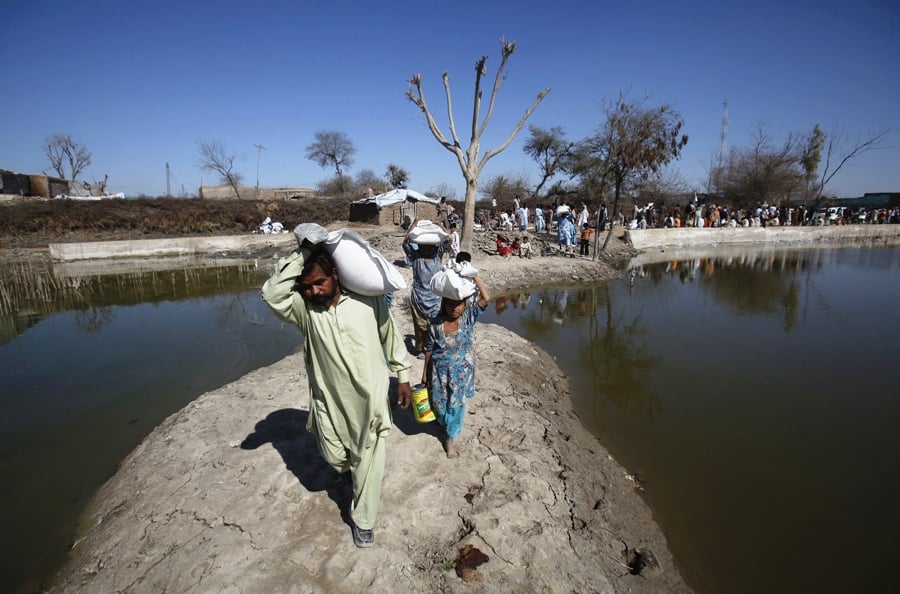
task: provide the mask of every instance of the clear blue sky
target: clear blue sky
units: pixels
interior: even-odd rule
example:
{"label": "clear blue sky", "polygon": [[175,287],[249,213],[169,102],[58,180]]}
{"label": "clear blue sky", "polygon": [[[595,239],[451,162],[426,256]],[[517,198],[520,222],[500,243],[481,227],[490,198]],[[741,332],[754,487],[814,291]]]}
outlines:
{"label": "clear blue sky", "polygon": [[[316,130],[340,130],[358,147],[351,175],[368,168],[381,176],[391,162],[410,172],[410,187],[425,192],[445,182],[463,197],[463,181],[455,157],[433,139],[419,110],[405,96],[409,76],[421,72],[432,111],[446,131],[446,108],[440,74],[449,72],[459,134],[467,140],[471,114],[475,60],[488,54],[488,90],[500,60],[500,37],[518,42],[481,149],[499,146],[541,88],[553,89],[528,122],[543,127],[562,126],[573,141],[587,136],[603,121],[602,105],[627,89],[631,98],[650,97],[649,104],[670,103],[682,114],[690,141],[677,165],[683,177],[701,191],[719,141],[723,98],[729,101],[728,147],[749,147],[760,123],[778,144],[790,133],[808,133],[817,122],[827,131],[842,129],[849,144],[889,128],[883,149],[849,162],[828,188],[842,197],[900,189],[900,5],[894,0],[835,1],[831,0],[685,1],[457,0],[439,3],[416,1],[202,1],[0,0],[5,28],[0,43],[4,87],[0,95],[0,168],[26,173],[51,172],[42,144],[53,133],[67,134],[90,150],[94,160],[83,177],[91,182],[109,174],[109,190],[161,196],[166,190],[165,163],[171,164],[173,194],[219,181],[196,168],[198,140],[218,140],[238,156],[236,168],[252,186],[257,176],[257,143],[264,145],[259,170],[261,186],[312,186],[332,174],[304,157]],[[537,167],[522,151],[527,126],[508,149],[489,162],[482,175],[527,174],[536,183]]]}

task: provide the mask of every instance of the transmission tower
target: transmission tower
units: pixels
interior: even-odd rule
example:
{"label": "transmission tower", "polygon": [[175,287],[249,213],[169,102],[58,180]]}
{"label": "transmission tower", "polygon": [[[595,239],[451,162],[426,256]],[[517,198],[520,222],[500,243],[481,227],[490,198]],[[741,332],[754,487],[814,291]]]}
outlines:
{"label": "transmission tower", "polygon": [[721,125],[719,143],[717,165],[720,170],[723,166],[725,158],[727,146],[728,110],[728,101],[727,98],[722,101],[723,109],[723,113]]}

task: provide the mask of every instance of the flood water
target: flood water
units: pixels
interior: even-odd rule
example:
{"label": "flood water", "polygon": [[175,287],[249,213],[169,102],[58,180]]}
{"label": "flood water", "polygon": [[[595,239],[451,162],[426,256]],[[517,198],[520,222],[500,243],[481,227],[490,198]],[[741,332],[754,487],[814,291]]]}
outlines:
{"label": "flood water", "polygon": [[[700,592],[900,592],[895,566],[899,556],[900,515],[894,502],[900,497],[900,400],[895,370],[900,350],[900,249],[866,248],[783,250],[637,266],[634,278],[577,288],[543,289],[497,299],[484,319],[508,326],[555,355],[572,383],[576,408],[584,423],[638,480],[690,585]],[[257,295],[270,269],[256,261],[112,275],[22,266],[0,269],[0,467],[6,488],[0,495],[0,518],[6,531],[0,564],[0,592],[34,592],[59,562],[72,541],[75,518],[99,485],[115,472],[116,466],[156,425],[199,395],[298,349],[300,335],[278,322]]]}
{"label": "flood water", "polygon": [[0,268],[0,428],[0,471],[5,489],[0,490],[0,521],[5,533],[0,558],[0,592],[37,592],[73,542],[76,518],[98,487],[114,473],[119,463],[155,426],[203,393],[227,383],[256,368],[273,363],[299,348],[299,332],[286,332],[257,295],[269,271],[250,262],[212,262],[201,268],[108,274],[72,275],[64,267],[24,264]]}
{"label": "flood water", "polygon": [[638,480],[689,584],[701,593],[818,592],[899,592],[900,528],[900,392],[896,370],[900,359],[900,250],[883,247],[770,251],[763,254],[660,263],[636,268],[634,278],[582,288],[540,290],[502,298],[487,320],[503,324],[555,354],[574,385],[575,406],[585,425]]}

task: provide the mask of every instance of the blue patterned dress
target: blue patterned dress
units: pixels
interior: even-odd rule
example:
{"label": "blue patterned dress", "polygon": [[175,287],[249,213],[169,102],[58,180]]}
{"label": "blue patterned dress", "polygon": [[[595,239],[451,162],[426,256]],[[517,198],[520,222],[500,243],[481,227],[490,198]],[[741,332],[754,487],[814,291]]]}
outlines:
{"label": "blue patterned dress", "polygon": [[465,413],[465,400],[475,396],[475,322],[485,309],[478,304],[476,296],[469,301],[459,319],[459,328],[455,334],[445,335],[443,325],[446,320],[443,310],[429,322],[429,331],[424,350],[432,352],[427,376],[432,409],[438,421],[445,428],[449,438],[457,438],[461,430]]}

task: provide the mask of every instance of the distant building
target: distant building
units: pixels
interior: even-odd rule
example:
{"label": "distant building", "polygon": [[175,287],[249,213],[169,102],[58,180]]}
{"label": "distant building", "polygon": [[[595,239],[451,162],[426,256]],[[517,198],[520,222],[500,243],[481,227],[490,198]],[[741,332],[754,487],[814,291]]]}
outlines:
{"label": "distant building", "polygon": [[6,170],[0,170],[0,194],[36,197],[51,198],[61,194],[67,194],[70,190],[70,185],[68,181],[63,179],[44,175],[35,175],[21,174]]}
{"label": "distant building", "polygon": [[369,223],[379,225],[398,225],[406,229],[415,218],[431,220],[437,220],[438,198],[429,197],[413,190],[403,189],[395,189],[375,196],[367,197],[356,201],[350,204],[349,221]]}
{"label": "distant building", "polygon": [[838,199],[833,201],[833,205],[851,208],[864,208],[868,209],[881,208],[889,208],[900,207],[900,192],[896,193],[866,193],[861,197]]}
{"label": "distant building", "polygon": [[[262,200],[271,201],[308,198],[317,196],[315,188],[293,187],[269,188],[260,187],[257,191],[256,186],[239,186],[240,198],[246,200]],[[214,186],[204,185],[199,188],[199,199],[222,200],[237,199],[234,189],[229,185],[220,185]]]}

